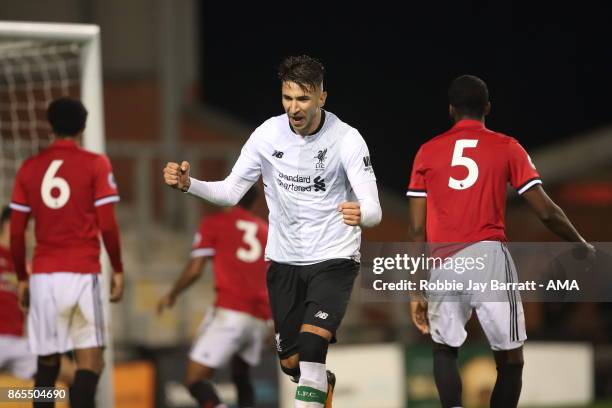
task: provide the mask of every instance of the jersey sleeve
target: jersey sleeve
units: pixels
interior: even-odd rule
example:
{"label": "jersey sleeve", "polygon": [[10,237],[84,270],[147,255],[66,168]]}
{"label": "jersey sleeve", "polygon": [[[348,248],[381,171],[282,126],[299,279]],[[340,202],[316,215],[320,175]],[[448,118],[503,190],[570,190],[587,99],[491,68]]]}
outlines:
{"label": "jersey sleeve", "polygon": [[194,236],[191,253],[191,258],[208,257],[215,255],[216,239],[215,235],[216,228],[215,228],[211,218],[207,217],[202,220],[199,229]]}
{"label": "jersey sleeve", "polygon": [[259,129],[259,127],[249,138],[241,150],[241,152],[232,170],[232,173],[242,178],[255,183],[259,178],[261,174],[261,163],[260,156],[257,150],[257,136]]}
{"label": "jersey sleeve", "polygon": [[94,180],[94,205],[97,207],[110,203],[119,202],[119,195],[109,159],[105,155],[101,155],[96,158]]}
{"label": "jersey sleeve", "polygon": [[508,146],[508,152],[509,180],[513,187],[517,190],[518,194],[522,194],[527,191],[532,187],[538,184],[542,184],[540,176],[531,159],[525,150],[515,139],[511,139]]}
{"label": "jersey sleeve", "polygon": [[22,166],[19,170],[16,176],[14,183],[10,205],[9,205],[12,210],[28,213],[31,212],[31,204],[28,199],[25,181],[26,181],[27,177],[24,173],[25,173],[25,166]]}
{"label": "jersey sleeve", "polygon": [[369,151],[366,143],[362,136],[355,130],[346,135],[343,141],[341,152],[341,161],[346,173],[351,186],[355,186],[363,183],[376,181],[376,179]]}
{"label": "jersey sleeve", "polygon": [[427,197],[427,191],[425,175],[425,168],[423,158],[423,148],[421,147],[418,151],[415,157],[412,169],[409,183],[407,193],[406,195],[410,197]]}

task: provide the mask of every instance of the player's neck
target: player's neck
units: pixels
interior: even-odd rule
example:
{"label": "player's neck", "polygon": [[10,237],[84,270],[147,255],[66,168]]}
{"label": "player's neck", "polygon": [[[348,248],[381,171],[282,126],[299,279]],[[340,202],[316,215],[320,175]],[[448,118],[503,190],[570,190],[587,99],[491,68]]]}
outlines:
{"label": "player's neck", "polygon": [[78,137],[72,136],[68,136],[56,135],[55,140],[59,141],[63,141],[72,142],[76,144],[76,145],[80,147],[80,138]]}
{"label": "player's neck", "polygon": [[480,117],[464,116],[458,116],[454,118],[454,122],[455,124],[461,121],[466,120],[478,121],[484,124],[485,122],[485,118],[484,116]]}

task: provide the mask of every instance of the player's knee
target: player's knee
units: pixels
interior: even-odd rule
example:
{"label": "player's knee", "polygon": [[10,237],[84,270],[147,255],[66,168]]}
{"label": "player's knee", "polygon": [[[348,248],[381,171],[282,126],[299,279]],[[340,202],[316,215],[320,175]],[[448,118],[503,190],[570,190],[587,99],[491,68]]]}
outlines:
{"label": "player's knee", "polygon": [[452,358],[456,359],[458,355],[458,348],[447,345],[434,342],[433,345],[433,351],[434,357],[443,357]]}
{"label": "player's knee", "polygon": [[37,361],[38,365],[55,366],[59,366],[60,362],[60,358],[58,354],[51,354],[53,355],[42,356],[38,356],[38,357]]}
{"label": "player's knee", "polygon": [[300,361],[321,363],[325,363],[328,346],[329,344],[328,340],[316,334],[308,332],[301,332],[298,338]]}
{"label": "player's knee", "polygon": [[510,365],[520,367],[522,368],[524,364],[523,349],[524,348],[520,347],[512,350],[503,350],[495,351],[494,355],[497,367],[506,366]]}

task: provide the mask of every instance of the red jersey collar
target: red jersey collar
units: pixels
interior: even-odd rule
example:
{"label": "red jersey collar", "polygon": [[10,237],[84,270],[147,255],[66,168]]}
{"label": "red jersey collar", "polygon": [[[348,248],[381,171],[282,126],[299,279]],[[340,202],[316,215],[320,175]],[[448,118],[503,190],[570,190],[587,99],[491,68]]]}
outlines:
{"label": "red jersey collar", "polygon": [[452,129],[459,129],[471,127],[480,128],[485,128],[485,127],[484,123],[478,120],[468,119],[463,119],[457,122],[456,122]]}
{"label": "red jersey collar", "polygon": [[77,144],[76,140],[72,140],[67,138],[63,138],[61,139],[55,139],[51,145],[50,147],[71,148],[76,148],[80,147]]}

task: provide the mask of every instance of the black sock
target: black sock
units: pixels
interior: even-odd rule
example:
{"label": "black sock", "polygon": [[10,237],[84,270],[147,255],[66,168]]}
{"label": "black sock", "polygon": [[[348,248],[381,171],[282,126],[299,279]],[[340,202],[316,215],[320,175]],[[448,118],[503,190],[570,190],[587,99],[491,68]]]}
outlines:
{"label": "black sock", "polygon": [[497,378],[491,398],[491,408],[517,408],[522,386],[522,374],[523,364],[504,364],[497,367]]}
{"label": "black sock", "polygon": [[220,400],[213,386],[209,381],[205,380],[201,380],[191,385],[188,389],[191,394],[198,402],[202,408],[213,408],[217,405],[220,404]]}
{"label": "black sock", "polygon": [[[58,376],[60,367],[59,364],[55,365],[51,365],[43,364],[39,361],[37,364],[37,371],[35,377],[35,387],[54,387]],[[55,402],[34,402],[33,405],[34,408],[51,408],[55,407]]]}
{"label": "black sock", "polygon": [[96,390],[99,378],[99,374],[89,370],[83,369],[78,369],[76,372],[73,384],[71,388],[70,399],[71,408],[95,408],[95,400]]}
{"label": "black sock", "polygon": [[236,374],[231,377],[237,389],[238,399],[238,407],[240,408],[255,407],[255,395],[253,385],[250,378],[248,374]]}
{"label": "black sock", "polygon": [[443,408],[462,407],[461,399],[462,389],[462,385],[457,364],[457,359],[458,349],[453,347],[434,343],[434,376],[440,399]]}

